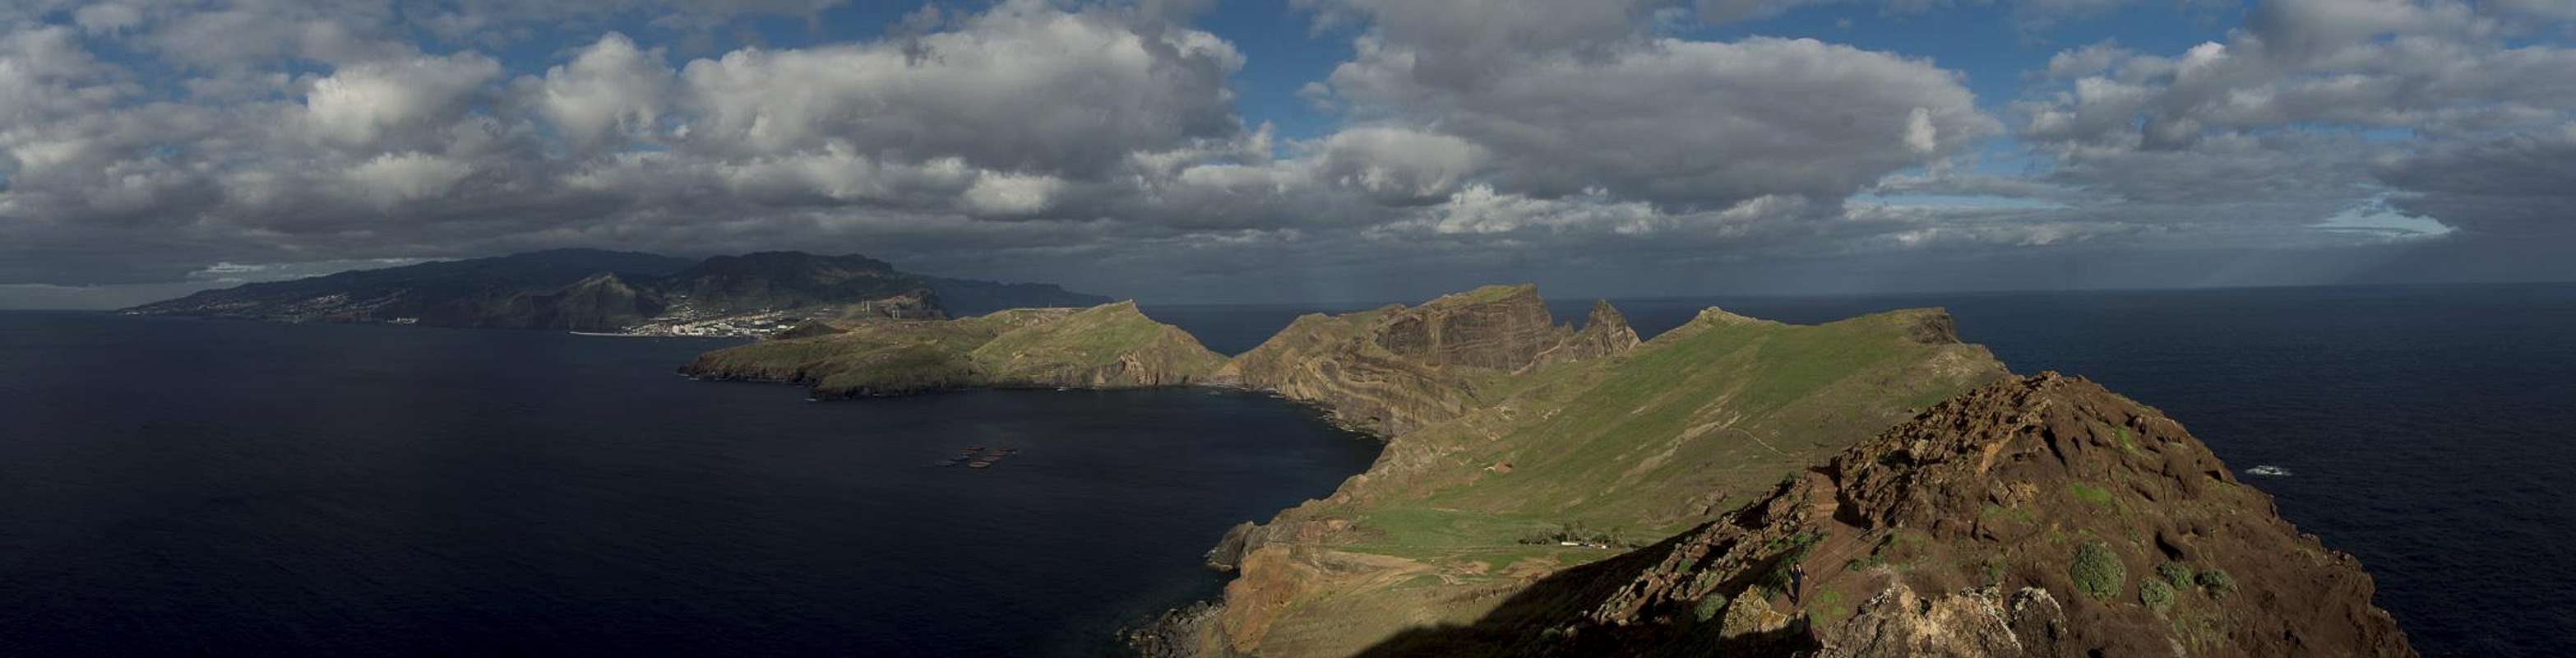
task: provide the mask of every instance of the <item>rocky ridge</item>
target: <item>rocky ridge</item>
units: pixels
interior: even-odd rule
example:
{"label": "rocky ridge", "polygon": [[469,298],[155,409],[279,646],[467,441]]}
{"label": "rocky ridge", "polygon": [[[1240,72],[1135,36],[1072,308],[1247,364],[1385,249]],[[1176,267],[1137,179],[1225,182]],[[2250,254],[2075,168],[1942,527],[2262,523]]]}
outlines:
{"label": "rocky ridge", "polygon": [[[1435,316],[1471,319],[1451,324],[1406,321],[1399,306],[1340,318],[1301,318],[1310,330],[1282,332],[1290,379],[1265,381],[1246,370],[1244,380],[1340,413],[1357,404],[1357,421],[1397,419],[1379,461],[1326,497],[1230,532],[1210,561],[1239,571],[1203,636],[1208,654],[1344,655],[1413,628],[1470,622],[1552,574],[1618,554],[1623,547],[1687,529],[1761,492],[1764,486],[1930,404],[2003,374],[1989,354],[1948,334],[1949,318],[1936,310],[1898,311],[1816,326],[1784,325],[1712,310],[1655,340],[1637,344],[1614,307],[1596,303],[1585,328],[1537,332],[1545,307],[1526,286],[1485,289],[1424,304]],[[1462,345],[1504,347],[1511,360],[1452,356],[1419,336]],[[1242,364],[1265,356],[1257,349],[1236,360]]]}
{"label": "rocky ridge", "polygon": [[[1373,649],[1376,655],[1616,655],[2029,656],[2172,655],[2259,656],[2413,656],[2393,618],[2371,604],[2372,580],[2350,556],[2329,550],[2277,517],[2269,496],[2236,481],[2224,465],[2175,421],[2082,379],[2043,374],[2000,381],[1950,400],[1783,482],[1770,494],[1713,523],[1535,587],[1507,611],[1468,625],[1414,631]],[[1804,567],[1803,590],[1792,596],[1791,565]]]}

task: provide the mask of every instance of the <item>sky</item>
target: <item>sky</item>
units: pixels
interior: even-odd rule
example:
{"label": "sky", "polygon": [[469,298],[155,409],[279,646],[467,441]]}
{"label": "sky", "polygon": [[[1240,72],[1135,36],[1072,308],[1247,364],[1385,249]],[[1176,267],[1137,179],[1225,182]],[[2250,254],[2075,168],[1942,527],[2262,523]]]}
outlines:
{"label": "sky", "polygon": [[2576,0],[1287,0],[972,1],[730,0],[0,2],[0,308],[113,308],[241,282],[574,246],[697,256],[781,249],[873,255],[919,273],[1036,282],[1158,302],[1277,302],[1413,299],[1483,283],[1531,281],[1555,295],[1630,296],[2576,280]]}

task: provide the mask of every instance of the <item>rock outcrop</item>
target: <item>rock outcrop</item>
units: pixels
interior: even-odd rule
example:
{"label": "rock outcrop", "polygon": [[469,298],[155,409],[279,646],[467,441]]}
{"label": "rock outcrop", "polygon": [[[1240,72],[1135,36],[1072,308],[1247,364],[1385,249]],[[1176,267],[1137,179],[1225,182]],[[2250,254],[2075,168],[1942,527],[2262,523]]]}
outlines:
{"label": "rock outcrop", "polygon": [[1623,354],[1637,347],[1642,341],[1623,314],[1605,300],[1596,300],[1587,317],[1581,330],[1538,354],[1524,369],[1552,364],[1600,358]]}
{"label": "rock outcrop", "polygon": [[[2237,482],[2223,464],[2174,420],[2082,379],[2043,374],[2000,381],[1949,400],[1794,477],[1724,518],[1603,564],[1604,568],[1533,588],[1556,609],[1583,609],[1579,615],[1522,617],[1417,634],[1384,653],[1463,655],[1673,655],[1694,652],[1852,656],[2413,656],[2393,618],[2372,604],[2372,580],[2350,556],[2330,550],[2278,517],[2268,495]],[[1751,624],[1753,613],[1779,613],[1787,619]]]}
{"label": "rock outcrop", "polygon": [[1818,658],[1909,658],[1921,656],[1979,657],[2074,658],[2084,655],[2065,653],[2068,625],[2063,607],[2045,590],[2025,587],[2007,598],[1990,586],[1924,600],[1903,583],[1896,583],[1861,605],[1850,620],[1826,630],[1819,642]]}
{"label": "rock outcrop", "polygon": [[1392,305],[1354,314],[1303,316],[1269,340],[1231,361],[1220,375],[1222,379],[1320,405],[1340,422],[1385,436],[1395,436],[1456,417],[1487,402],[1478,382],[1539,364],[1611,356],[1636,346],[1636,334],[1607,302],[1596,304],[1591,323],[1581,332],[1555,323],[1532,285],[1513,286],[1491,286],[1438,298],[1414,307]]}
{"label": "rock outcrop", "polygon": [[810,385],[816,398],[866,397],[974,387],[1045,387],[1122,388],[1182,385],[1204,381],[1224,360],[1181,330],[1149,319],[1129,301],[1083,309],[1015,309],[967,319],[930,321],[886,319],[832,323],[829,330],[798,329],[810,337],[768,341],[708,352],[681,369],[681,373],[703,378],[787,382]]}

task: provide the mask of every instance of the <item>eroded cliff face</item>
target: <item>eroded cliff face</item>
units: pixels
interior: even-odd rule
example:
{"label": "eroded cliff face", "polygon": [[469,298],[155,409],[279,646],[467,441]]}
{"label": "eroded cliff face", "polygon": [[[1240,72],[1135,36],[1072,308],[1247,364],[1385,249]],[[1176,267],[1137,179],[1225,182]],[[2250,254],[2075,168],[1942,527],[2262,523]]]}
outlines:
{"label": "eroded cliff face", "polygon": [[769,341],[708,352],[681,369],[681,373],[704,378],[787,382],[811,385],[817,398],[879,396],[973,387],[1042,387],[1119,388],[1182,385],[1203,381],[1225,361],[1179,329],[1151,320],[1128,301],[1082,309],[1014,309],[968,319],[931,321],[883,319],[845,321],[805,331],[806,337]]}
{"label": "eroded cliff face", "polygon": [[1605,300],[1596,300],[1580,330],[1537,354],[1533,360],[1521,370],[1557,363],[1573,362],[1619,355],[1634,349],[1642,342],[1638,334],[1628,323],[1624,315]]}
{"label": "eroded cliff face", "polygon": [[1723,519],[1533,588],[1512,610],[1580,610],[1572,614],[1497,614],[1471,624],[1417,631],[1375,649],[1383,655],[1683,655],[1695,653],[1848,656],[2413,656],[2393,618],[2372,604],[2372,580],[2350,556],[2327,549],[2277,516],[2269,496],[2237,482],[2222,463],[2172,419],[2084,380],[2045,373],[2002,381],[1959,396],[1779,484],[1773,492]]}
{"label": "eroded cliff face", "polygon": [[1571,330],[1555,324],[1533,285],[1493,286],[1433,300],[1417,308],[1392,314],[1371,330],[1370,342],[1395,356],[1436,368],[1479,368],[1508,371],[1528,365],[1541,352],[1557,346],[1572,334]]}
{"label": "eroded cliff face", "polygon": [[1236,383],[1319,404],[1340,422],[1385,436],[1395,436],[1456,417],[1487,402],[1482,382],[1541,363],[1542,354],[1557,362],[1614,355],[1636,345],[1635,334],[1616,311],[1602,302],[1582,331],[1556,324],[1532,285],[1490,286],[1438,298],[1415,307],[1392,305],[1364,312],[1337,316],[1313,315],[1301,317],[1273,338],[1230,362],[1219,376]]}

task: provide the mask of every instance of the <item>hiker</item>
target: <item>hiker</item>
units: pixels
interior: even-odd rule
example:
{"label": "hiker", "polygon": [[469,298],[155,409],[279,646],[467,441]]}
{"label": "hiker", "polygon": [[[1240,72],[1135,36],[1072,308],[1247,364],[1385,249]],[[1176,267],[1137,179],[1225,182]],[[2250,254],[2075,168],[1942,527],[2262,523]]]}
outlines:
{"label": "hiker", "polygon": [[1792,564],[1788,573],[1792,582],[1791,595],[1791,601],[1793,605],[1800,605],[1803,597],[1803,584],[1805,573],[1802,564]]}

